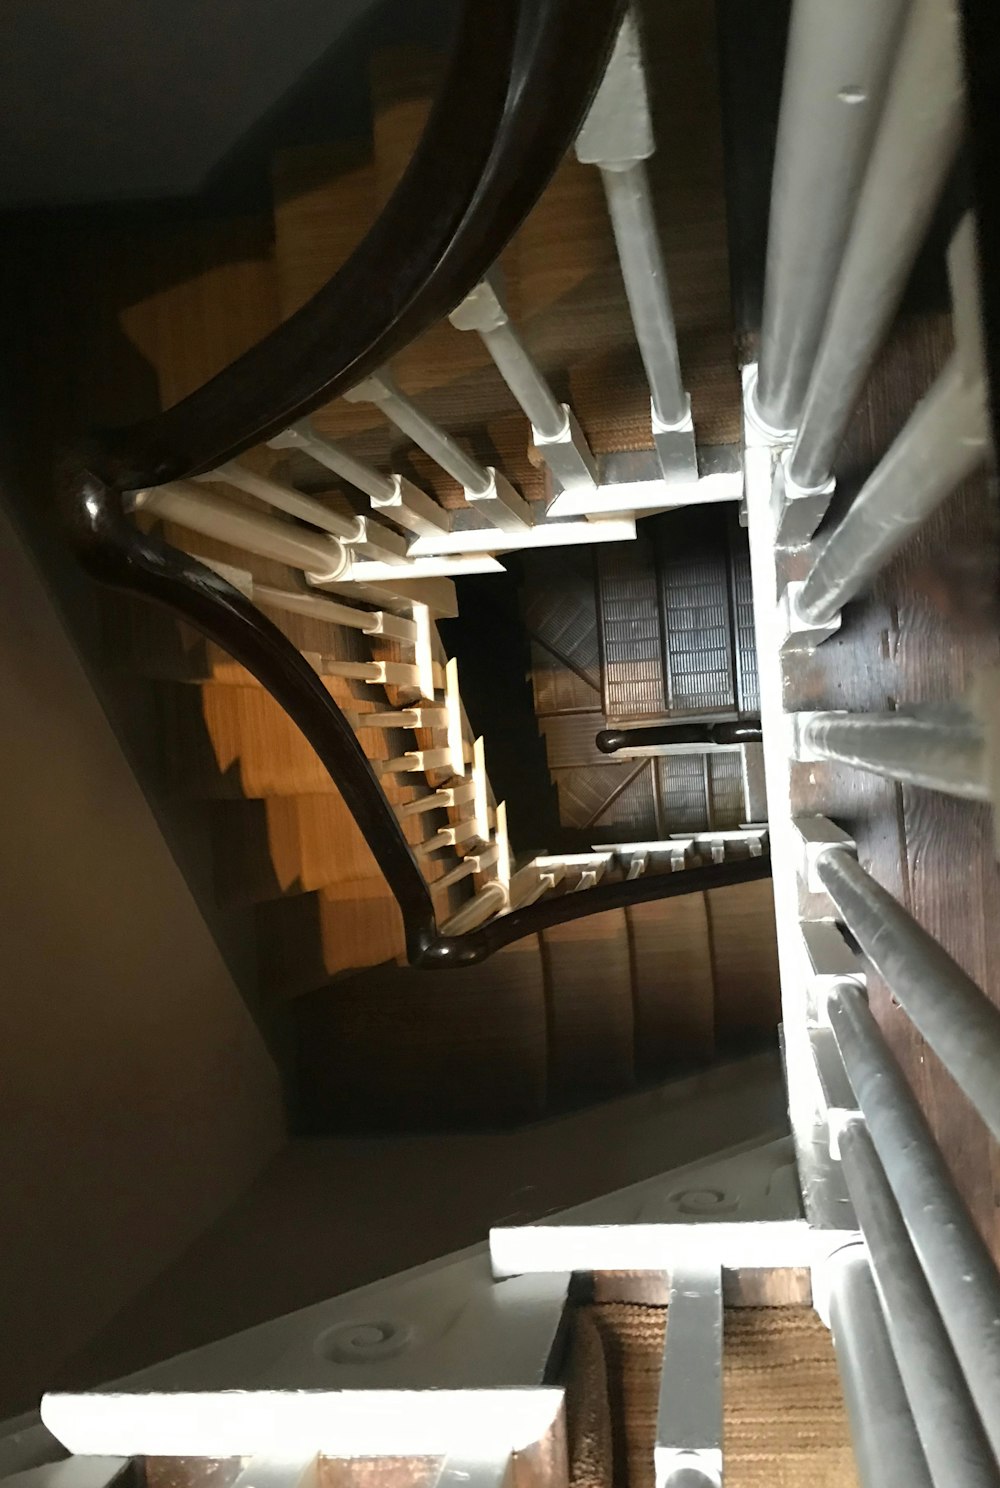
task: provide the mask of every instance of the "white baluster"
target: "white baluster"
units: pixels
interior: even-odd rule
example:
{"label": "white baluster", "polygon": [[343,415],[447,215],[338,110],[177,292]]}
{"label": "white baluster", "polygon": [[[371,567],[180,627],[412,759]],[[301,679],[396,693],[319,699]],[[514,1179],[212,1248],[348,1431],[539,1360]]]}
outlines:
{"label": "white baluster", "polygon": [[985,462],[991,449],[983,367],[978,282],[972,221],[966,218],[954,239],[948,254],[953,296],[956,350],[831,535],[819,547],[806,580],[789,583],[782,597],[783,650],[812,650],[839,629],[841,608],[861,591],[914,532],[966,478]]}
{"label": "white baluster", "polygon": [[406,478],[398,475],[384,475],[317,432],[309,420],[305,418],[268,441],[271,447],[280,448],[291,447],[303,449],[315,460],[333,471],[368,497],[374,509],[384,511],[400,525],[417,534],[429,534],[450,529],[450,514]]}
{"label": "white baluster", "polygon": [[[905,25],[864,182],[851,219],[851,227],[819,350],[811,374],[787,471],[794,487],[807,491],[826,486],[833,473],[833,462],[873,359],[891,323],[961,139],[964,121],[964,95],[958,8],[944,0],[914,0]],[[879,25],[897,6],[869,8],[871,21]],[[795,534],[801,541],[811,535],[812,530]]]}
{"label": "white baluster", "polygon": [[343,605],[311,592],[288,591],[272,585],[258,583],[249,576],[251,585],[250,596],[258,604],[358,630],[367,635],[411,643],[416,640],[417,630],[414,621],[382,611],[366,611]]}
{"label": "white baluster", "polygon": [[670,1274],[670,1292],[661,1373],[654,1456],[656,1488],[691,1488],[698,1483],[704,1488],[723,1482],[723,1409],[722,1386],[723,1315],[722,1270],[717,1260],[698,1261],[694,1257],[676,1266]]}
{"label": "white baluster", "polygon": [[378,775],[424,772],[449,768],[451,763],[450,751],[444,747],[431,749],[408,751],[402,756],[387,760],[370,761],[373,771]]}
{"label": "white baluster", "polygon": [[433,836],[420,843],[417,849],[418,854],[425,856],[442,849],[457,846],[472,841],[483,841],[474,818],[441,827]]}
{"label": "white baluster", "polygon": [[308,578],[320,582],[341,579],[351,572],[352,560],[349,549],[333,534],[316,532],[246,508],[219,496],[192,482],[172,482],[161,486],[132,492],[131,506],[211,538],[302,570]]}
{"label": "white baluster", "polygon": [[984,734],[975,719],[959,710],[950,715],[863,714],[840,711],[790,714],[792,733],[790,756],[801,762],[827,760],[870,771],[899,781],[973,800],[990,799]]}
{"label": "white baluster", "polygon": [[346,543],[352,543],[363,535],[362,519],[353,516],[347,517],[333,511],[316,499],[259,473],[234,460],[226,463],[209,472],[193,477],[197,482],[222,482],[252,495],[272,507],[322,530],[328,531]]}
{"label": "white baluster", "polygon": [[494,843],[487,846],[482,852],[467,855],[453,870],[434,881],[433,889],[442,889],[448,887],[466,877],[479,874],[496,865],[498,860],[498,846]]}
{"label": "white baluster", "polygon": [[798,421],[891,72],[907,0],[842,0],[833,6],[826,0],[795,0],[790,24],[771,199],[759,372],[751,403],[762,424],[774,431],[793,429]]}
{"label": "white baluster", "polygon": [[499,881],[494,880],[486,884],[440,927],[443,935],[462,935],[478,927],[507,907],[507,890]]}
{"label": "white baluster", "polygon": [[473,799],[475,787],[473,781],[469,779],[437,790],[416,800],[395,806],[396,815],[402,819],[437,809],[450,809],[470,803]]}
{"label": "white baluster", "polygon": [[468,502],[502,530],[525,530],[533,524],[532,509],[497,470],[481,465],[465,452],[456,440],[419,409],[399,388],[387,370],[383,369],[375,376],[368,378],[344,395],[348,400],[374,403],[426,453],[462,486]]}
{"label": "white baluster", "polygon": [[655,151],[638,31],[633,16],[626,14],[603,81],[576,142],[576,155],[582,162],[596,164],[600,169],[633,323],[650,390],[653,434],[665,481],[697,481],[697,464],[690,402],[683,385],[672,309],[645,162]]}
{"label": "white baluster", "polygon": [[496,268],[462,302],[450,316],[451,323],[460,330],[477,332],[531,426],[532,439],[562,489],[591,489],[598,483],[596,462],[570,406],[559,403],[527,351],[511,322],[503,300],[501,272]]}
{"label": "white baluster", "polygon": [[451,755],[453,772],[457,776],[463,776],[465,772],[465,756],[462,717],[462,708],[458,682],[458,667],[457,660],[453,658],[447,662],[445,669],[445,685],[448,746]]}
{"label": "white baluster", "polygon": [[356,728],[402,729],[434,729],[446,727],[448,722],[448,712],[445,707],[416,707],[384,712],[356,714],[353,720]]}

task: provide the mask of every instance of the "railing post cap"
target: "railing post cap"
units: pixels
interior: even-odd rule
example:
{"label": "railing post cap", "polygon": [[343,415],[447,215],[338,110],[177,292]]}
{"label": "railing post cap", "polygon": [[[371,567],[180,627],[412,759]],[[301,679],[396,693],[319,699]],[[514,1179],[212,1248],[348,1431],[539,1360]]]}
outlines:
{"label": "railing post cap", "polygon": [[825,515],[836,487],[836,480],[832,477],[818,486],[810,487],[801,486],[794,478],[791,468],[794,457],[794,448],[785,448],[774,470],[771,492],[771,506],[774,517],[776,545],[783,548],[799,548],[807,545]]}
{"label": "railing post cap", "polygon": [[626,169],[637,161],[651,157],[655,148],[639,34],[633,13],[626,11],[602,82],[576,139],[575,152],[580,163],[597,165],[605,169]]}
{"label": "railing post cap", "polygon": [[779,598],[777,610],[779,649],[783,655],[795,653],[810,653],[837,632],[841,624],[841,616],[839,611],[830,622],[818,623],[807,618],[800,610],[800,598],[805,582],[792,580],[787,583]]}
{"label": "railing post cap", "polygon": [[457,330],[483,333],[502,328],[509,320],[503,297],[501,272],[495,267],[460,303],[449,315],[449,321]]}
{"label": "railing post cap", "polygon": [[[824,816],[794,817],[793,824],[797,837],[799,853],[799,870],[801,879],[810,894],[825,896],[825,889],[818,875],[818,864],[826,854],[835,849],[847,852],[856,858],[857,852],[856,845],[850,836],[834,823]],[[821,918],[830,918],[826,913]]]}

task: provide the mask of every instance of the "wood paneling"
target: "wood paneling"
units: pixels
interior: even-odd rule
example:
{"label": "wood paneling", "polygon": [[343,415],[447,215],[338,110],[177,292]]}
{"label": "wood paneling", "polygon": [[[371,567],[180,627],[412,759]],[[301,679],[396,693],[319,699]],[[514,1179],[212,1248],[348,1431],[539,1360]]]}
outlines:
{"label": "wood paneling", "polygon": [[627,1090],[634,1081],[634,1030],[628,938],[624,910],[615,910],[543,931],[542,939],[546,968],[550,1101],[556,1107]]}
{"label": "wood paneling", "polygon": [[706,896],[715,988],[715,1021],[720,1046],[775,1033],[780,1019],[780,985],[775,934],[773,896],[769,879],[709,891]]}
{"label": "wood paneling", "polygon": [[715,1047],[715,1005],[711,951],[705,895],[697,894],[631,906],[626,912],[631,945],[637,1071],[641,1078],[655,1079],[685,1059],[711,1060]]}
{"label": "wood paneling", "polygon": [[347,979],[325,993],[302,1000],[298,1025],[301,1075],[313,1121],[323,1129],[386,1130],[395,1127],[494,1126],[541,1116],[546,1104],[546,1017],[541,950],[535,938],[511,945],[477,967],[446,973],[419,973],[385,966]]}

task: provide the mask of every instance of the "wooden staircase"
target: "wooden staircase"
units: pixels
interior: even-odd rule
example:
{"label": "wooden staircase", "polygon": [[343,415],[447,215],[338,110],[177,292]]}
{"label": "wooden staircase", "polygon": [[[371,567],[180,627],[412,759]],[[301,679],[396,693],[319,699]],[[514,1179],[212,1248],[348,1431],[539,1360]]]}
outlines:
{"label": "wooden staircase", "polygon": [[772,1040],[778,1017],[779,989],[770,884],[762,881],[602,913],[525,938],[469,970],[415,974],[403,968],[381,967],[318,989],[299,1003],[299,1069],[307,1122],[315,1130],[379,1130],[500,1126],[533,1119],[621,1093],[711,1061],[719,1054],[744,1052]]}
{"label": "wooden staircase", "polygon": [[[553,928],[467,972],[415,976],[394,966],[404,949],[399,911],[338,792],[295,726],[251,676],[193,632],[134,601],[104,597],[106,651],[113,667],[156,682],[166,791],[210,822],[217,901],[253,913],[261,997],[294,1000],[302,1072],[313,1085],[315,1124],[510,1122],[604,1096],[774,1033],[778,1013],[772,918],[766,883],[607,913],[586,924]],[[378,212],[420,135],[438,59],[411,51],[378,56],[373,76],[374,124],[371,140],[284,148],[272,160],[273,209],[267,217],[195,220],[169,227],[138,221],[112,241],[84,228],[52,239],[38,260],[47,282],[63,285],[50,312],[37,295],[38,386],[54,363],[66,369],[55,395],[66,427],[101,425],[179,401],[302,305],[347,256]],[[571,398],[596,456],[651,449],[649,401],[598,174],[569,156],[502,258],[508,304],[556,396]],[[704,114],[685,151],[662,150],[653,183],[664,201],[684,206],[664,243],[699,437],[714,447],[738,442],[740,397],[732,350],[711,5],[684,0],[687,60],[674,59],[662,25],[651,17],[646,41],[658,52],[659,96]],[[400,386],[480,460],[502,469],[531,504],[551,495],[548,472],[526,439],[526,423],[479,338],[441,322],[393,360]],[[414,750],[439,753],[449,745],[446,727],[365,728],[364,715],[406,709],[419,699],[404,686],[363,680],[370,664],[413,665],[409,643],[284,610],[279,622],[356,724],[366,754],[379,767]],[[448,509],[464,504],[460,488],[368,404],[339,398],[312,416],[317,431],[378,468],[401,471]],[[467,813],[449,809],[406,815],[404,827],[432,887],[439,924],[461,909],[496,867],[465,873],[475,839],[420,852]],[[161,534],[245,585],[301,591],[301,576],[283,565],[164,521]],[[349,513],[334,476],[300,450],[261,445],[240,456],[242,466]],[[408,624],[414,600],[439,617],[454,611],[450,584],[401,578],[378,595],[355,589],[350,596]],[[451,777],[435,766],[413,773],[383,773],[382,785],[398,810],[427,797]],[[200,487],[257,514],[269,510],[254,494],[208,480]],[[444,651],[432,627],[435,706],[442,704]],[[471,756],[475,734],[462,714],[463,751]],[[492,833],[499,804],[483,784]]]}

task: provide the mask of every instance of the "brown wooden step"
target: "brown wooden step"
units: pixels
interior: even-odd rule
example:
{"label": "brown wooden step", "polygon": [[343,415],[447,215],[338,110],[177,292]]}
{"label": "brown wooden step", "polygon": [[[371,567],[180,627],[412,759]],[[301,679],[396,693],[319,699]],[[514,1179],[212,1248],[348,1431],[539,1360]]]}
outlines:
{"label": "brown wooden step", "polygon": [[504,949],[477,967],[451,972],[420,972],[387,966],[344,980],[301,1001],[296,1008],[301,1086],[308,1112],[317,1130],[371,1131],[503,1126],[538,1118],[546,1109],[546,1019],[542,958],[537,939],[531,937]]}
{"label": "brown wooden step", "polygon": [[275,263],[278,296],[282,318],[287,318],[323,287],[353,251],[374,219],[376,208],[375,180],[370,146],[358,141],[292,147],[278,152],[272,159],[271,177],[274,206]]}
{"label": "brown wooden step", "polygon": [[315,991],[343,973],[389,962],[403,955],[405,946],[401,916],[384,879],[380,876],[363,881],[331,886],[325,890],[259,904],[255,910],[260,985],[268,994],[294,998]]}
{"label": "brown wooden step", "polygon": [[546,992],[548,1012],[550,1102],[556,1109],[604,1097],[631,1088],[635,1078],[632,985],[628,935],[624,910],[613,910],[545,930],[541,935],[546,967]]}
{"label": "brown wooden step", "polygon": [[[337,790],[320,761],[295,724],[274,699],[261,687],[210,683],[199,688],[163,687],[162,696],[166,750],[176,788],[189,795],[263,797],[275,795],[328,794]],[[372,688],[373,697],[361,704],[342,679],[328,678],[329,691],[345,709],[371,711],[379,702],[379,689]],[[366,730],[366,742],[373,758],[388,759],[392,740],[384,731]],[[382,784],[390,796],[398,786],[389,776]]]}
{"label": "brown wooden step", "polygon": [[340,794],[270,798],[261,800],[205,803],[212,815],[216,894],[221,904],[239,905],[357,883],[361,884],[379,876],[375,861]]}

